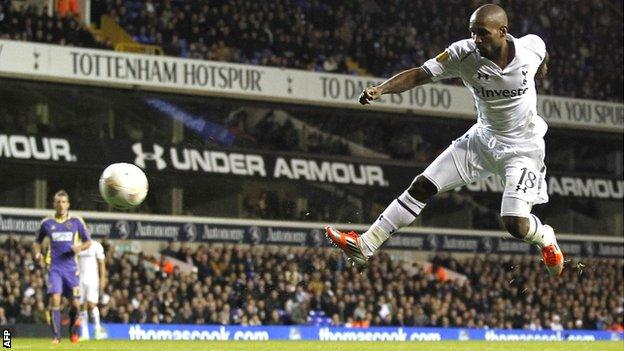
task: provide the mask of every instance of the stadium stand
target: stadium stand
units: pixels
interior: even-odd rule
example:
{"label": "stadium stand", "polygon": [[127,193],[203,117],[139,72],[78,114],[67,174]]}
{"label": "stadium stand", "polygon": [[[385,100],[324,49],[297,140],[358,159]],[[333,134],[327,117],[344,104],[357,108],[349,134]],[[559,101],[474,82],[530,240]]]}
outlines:
{"label": "stadium stand", "polygon": [[[434,56],[452,41],[468,37],[468,16],[482,1],[448,0],[445,6],[434,6],[432,1],[386,2],[382,8],[373,1],[357,2],[341,2],[322,0],[294,1],[285,0],[262,3],[248,0],[203,2],[199,1],[161,0],[138,1],[134,0],[115,1],[107,0],[96,11],[95,17],[105,14],[113,18],[140,43],[162,45],[166,54],[193,58],[295,68],[328,72],[374,75],[384,77],[421,63]],[[529,33],[539,34],[546,42],[551,56],[550,76],[541,83],[540,93],[594,99],[622,101],[622,73],[614,77],[611,68],[623,66],[621,6],[612,1],[574,1],[574,5],[538,0],[528,6],[518,1],[499,1],[509,14],[510,32],[519,36]],[[569,33],[573,33],[578,40],[568,40]],[[590,55],[597,52],[608,52],[610,55]]]}
{"label": "stadium stand", "polygon": [[[169,323],[267,325],[296,324],[350,326],[460,326],[465,327],[545,329],[558,328],[557,320],[564,329],[622,330],[624,326],[624,284],[621,273],[624,268],[622,260],[591,259],[568,262],[572,268],[564,271],[565,279],[546,279],[540,262],[527,257],[473,256],[460,259],[444,255],[434,255],[430,263],[393,260],[385,253],[376,257],[368,271],[363,275],[345,265],[343,258],[335,250],[268,246],[218,245],[191,247],[172,243],[162,249],[160,262],[150,255],[115,252],[114,245],[105,242],[109,280],[102,300],[101,313],[103,321],[122,323]],[[4,316],[9,322],[32,323],[45,323],[45,294],[43,270],[34,265],[29,249],[32,242],[24,238],[18,240],[10,236],[0,246],[0,322]],[[196,267],[196,272],[186,273],[175,267],[167,273],[161,268],[169,256]]]}
{"label": "stadium stand", "polygon": [[[449,1],[450,6],[431,6],[424,0],[405,3],[392,2],[382,9],[370,0],[365,6],[329,1],[281,1],[262,4],[252,1],[217,1],[210,5],[197,1],[108,1],[95,3],[92,12],[96,21],[104,14],[113,19],[139,43],[160,46],[166,55],[353,74],[367,74],[384,77],[421,63],[433,56],[452,41],[467,37],[466,16],[479,2]],[[508,8],[512,34],[535,33],[543,37],[549,47],[551,60],[549,77],[540,83],[540,93],[603,100],[622,101],[623,74],[613,75],[610,68],[623,66],[621,12],[613,1],[595,2],[577,1],[578,6],[564,6],[541,0],[529,7],[513,1],[502,1],[501,6]],[[69,11],[63,16],[45,14],[42,6],[15,7],[12,0],[5,0],[0,6],[0,37],[13,39],[97,48],[112,49],[112,43],[100,36],[93,36],[86,26]],[[566,36],[573,32],[579,40],[565,40]],[[591,52],[609,52],[611,55],[590,55]],[[223,21],[226,16],[231,16],[233,21]],[[376,22],[370,23],[373,14]]]}

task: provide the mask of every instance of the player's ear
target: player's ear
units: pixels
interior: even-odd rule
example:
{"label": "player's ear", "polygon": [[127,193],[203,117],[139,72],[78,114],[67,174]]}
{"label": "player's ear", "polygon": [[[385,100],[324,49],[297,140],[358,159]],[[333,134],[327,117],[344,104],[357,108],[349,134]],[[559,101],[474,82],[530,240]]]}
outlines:
{"label": "player's ear", "polygon": [[506,26],[502,26],[499,28],[499,32],[501,36],[501,37],[505,37],[508,32],[508,27]]}

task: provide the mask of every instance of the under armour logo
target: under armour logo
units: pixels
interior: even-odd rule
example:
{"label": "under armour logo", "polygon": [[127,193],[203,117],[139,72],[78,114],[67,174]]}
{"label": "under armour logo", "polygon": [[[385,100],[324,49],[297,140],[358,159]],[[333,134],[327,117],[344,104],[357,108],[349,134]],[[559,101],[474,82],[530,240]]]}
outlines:
{"label": "under armour logo", "polygon": [[156,166],[159,171],[167,167],[167,163],[165,161],[162,157],[164,153],[164,149],[157,144],[153,144],[153,152],[144,152],[141,143],[136,143],[132,145],[132,149],[137,156],[136,157],[134,163],[138,166],[142,168],[146,168],[145,160],[156,161]]}
{"label": "under armour logo", "polygon": [[527,75],[528,71],[524,70],[521,71],[521,72],[524,78],[523,77],[522,85],[526,85],[527,81]]}
{"label": "under armour logo", "polygon": [[516,191],[520,191],[521,189],[525,194],[528,188],[526,187],[522,187],[519,185],[516,186]]}
{"label": "under armour logo", "polygon": [[477,79],[481,80],[482,78],[486,80],[490,80],[489,79],[490,76],[487,74],[479,72],[477,72]]}

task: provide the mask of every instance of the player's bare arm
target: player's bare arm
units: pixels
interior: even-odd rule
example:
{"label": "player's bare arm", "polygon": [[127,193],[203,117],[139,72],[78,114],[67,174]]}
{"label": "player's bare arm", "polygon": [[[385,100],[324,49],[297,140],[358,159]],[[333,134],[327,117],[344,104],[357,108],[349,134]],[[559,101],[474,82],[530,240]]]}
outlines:
{"label": "player's bare arm", "polygon": [[82,251],[88,249],[91,245],[91,239],[80,244],[73,245],[72,248],[72,249],[76,255],[77,254]]}
{"label": "player's bare arm", "polygon": [[32,254],[34,259],[36,263],[38,263],[42,265],[43,261],[43,257],[41,251],[41,245],[40,243],[35,241],[33,244],[32,249]]}
{"label": "player's bare arm", "polygon": [[379,99],[383,94],[396,93],[401,93],[417,86],[429,83],[432,81],[429,73],[423,67],[418,67],[403,71],[395,75],[384,82],[382,84],[364,89],[359,98],[359,102],[363,105],[369,104],[371,101]]}
{"label": "player's bare arm", "polygon": [[537,73],[537,78],[542,79],[543,79],[547,76],[549,57],[548,52],[546,52],[545,56],[542,62],[538,68]]}
{"label": "player's bare arm", "polygon": [[106,268],[104,259],[99,259],[98,261],[98,265],[100,281],[100,288],[102,291],[105,287],[107,283]]}

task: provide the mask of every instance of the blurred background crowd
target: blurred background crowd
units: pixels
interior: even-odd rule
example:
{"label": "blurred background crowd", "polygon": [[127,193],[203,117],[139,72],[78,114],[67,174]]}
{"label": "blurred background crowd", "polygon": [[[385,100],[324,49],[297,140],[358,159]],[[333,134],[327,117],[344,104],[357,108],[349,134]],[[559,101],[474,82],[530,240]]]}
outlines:
{"label": "blurred background crowd", "polygon": [[[492,328],[624,330],[624,284],[621,273],[624,268],[622,260],[593,259],[571,260],[562,278],[549,278],[540,263],[535,257],[469,256],[458,258],[443,254],[432,256],[429,263],[392,259],[386,252],[376,256],[371,266],[361,275],[347,264],[337,250],[318,248],[279,247],[275,246],[211,245],[188,246],[171,243],[162,249],[160,258],[148,255],[116,252],[115,246],[105,241],[108,281],[101,297],[100,312],[103,321],[121,323],[171,323],[261,325],[304,324],[362,327],[369,326],[451,326]],[[31,240],[9,237],[0,246],[0,322],[45,323],[46,294],[44,270],[34,264],[30,251]],[[166,262],[172,257],[194,267],[193,271],[184,272]]]}

